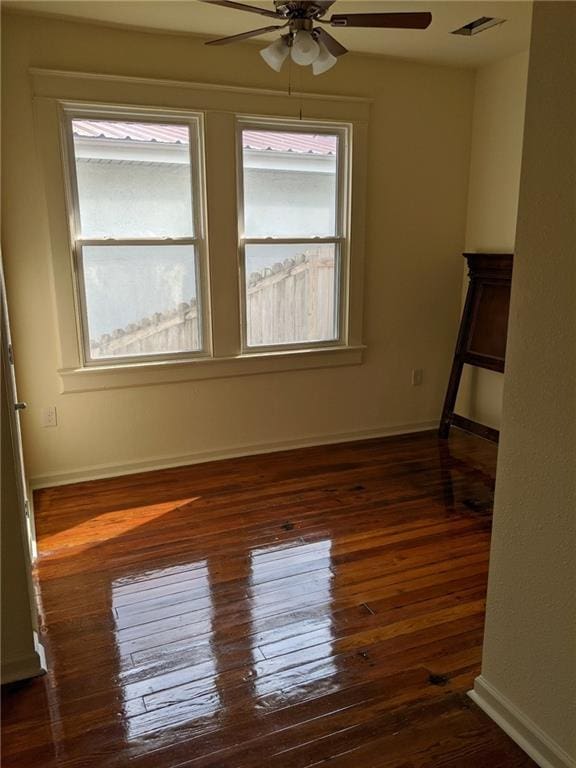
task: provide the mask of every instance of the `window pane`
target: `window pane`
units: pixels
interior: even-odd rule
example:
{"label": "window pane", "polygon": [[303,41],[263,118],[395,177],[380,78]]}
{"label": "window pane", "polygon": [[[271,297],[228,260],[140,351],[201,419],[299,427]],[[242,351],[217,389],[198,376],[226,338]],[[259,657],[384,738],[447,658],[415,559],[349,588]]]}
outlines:
{"label": "window pane", "polygon": [[336,246],[332,244],[274,245],[246,245],[246,310],[248,346],[284,344],[335,340],[337,336],[336,271]]}
{"label": "window pane", "polygon": [[193,246],[167,245],[163,246],[84,246],[83,251],[83,266],[90,351],[92,359],[123,356],[154,355],[178,352],[197,351],[201,349],[201,324],[197,290],[195,250]]}
{"label": "window pane", "polygon": [[193,236],[189,128],[184,125],[93,120],[72,120],[82,238],[144,238]]}
{"label": "window pane", "polygon": [[336,234],[337,167],[338,135],[244,130],[242,134],[243,156],[245,236],[249,238],[272,237],[328,237]]}

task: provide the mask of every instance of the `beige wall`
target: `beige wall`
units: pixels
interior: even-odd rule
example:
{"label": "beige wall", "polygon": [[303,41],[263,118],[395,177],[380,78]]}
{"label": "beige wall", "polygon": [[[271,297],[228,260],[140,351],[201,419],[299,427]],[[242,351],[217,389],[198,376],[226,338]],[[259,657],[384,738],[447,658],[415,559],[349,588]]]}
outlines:
{"label": "beige wall", "polygon": [[478,696],[493,703],[505,723],[512,723],[521,734],[524,725],[528,739],[550,749],[548,766],[576,766],[576,255],[576,3],[541,2],[535,5],[534,11],[518,221],[501,444],[499,454],[482,677],[477,683]]}
{"label": "beige wall", "polygon": [[[466,236],[466,251],[513,252],[514,248],[520,176],[528,56],[525,52],[497,62],[478,70],[476,78]],[[457,410],[469,418],[495,428],[500,428],[503,375],[492,371],[467,368],[464,373]],[[465,276],[465,288],[468,281]]]}
{"label": "beige wall", "polygon": [[[297,70],[295,86],[304,90],[369,96],[374,99],[370,129],[364,339],[368,346],[363,366],[279,373],[86,393],[60,394],[55,313],[52,289],[47,215],[40,166],[36,151],[28,66],[170,78],[271,88],[287,87],[287,80],[265,67],[255,46],[207,49],[192,37],[142,33],[11,14],[5,20],[5,138],[8,148],[4,171],[4,234],[6,271],[21,394],[31,404],[24,421],[26,462],[31,480],[50,482],[74,472],[85,474],[98,465],[189,459],[196,454],[262,449],[307,439],[320,442],[346,435],[360,436],[434,423],[439,417],[458,321],[467,194],[474,72],[351,55],[321,79]],[[55,428],[40,427],[40,409],[52,403],[58,407],[59,425]],[[411,387],[411,368],[424,368],[424,386]]]}

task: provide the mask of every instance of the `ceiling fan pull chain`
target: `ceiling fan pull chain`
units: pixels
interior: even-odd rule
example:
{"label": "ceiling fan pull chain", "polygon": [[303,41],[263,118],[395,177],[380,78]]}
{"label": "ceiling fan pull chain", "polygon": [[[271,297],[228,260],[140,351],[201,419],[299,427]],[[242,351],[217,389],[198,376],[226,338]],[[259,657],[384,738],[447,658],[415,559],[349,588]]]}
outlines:
{"label": "ceiling fan pull chain", "polygon": [[[300,70],[299,75],[299,96],[300,102],[298,112],[299,120],[303,120],[303,107],[302,84],[302,74]],[[293,70],[293,63],[291,59],[289,59],[288,66],[288,94],[290,98],[293,94],[292,82]]]}

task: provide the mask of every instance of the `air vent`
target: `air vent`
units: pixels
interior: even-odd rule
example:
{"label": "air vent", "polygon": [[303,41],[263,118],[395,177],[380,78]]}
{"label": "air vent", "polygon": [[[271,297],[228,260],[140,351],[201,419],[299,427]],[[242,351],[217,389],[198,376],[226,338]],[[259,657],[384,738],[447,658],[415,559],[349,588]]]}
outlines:
{"label": "air vent", "polygon": [[469,36],[477,34],[497,25],[502,24],[507,20],[493,17],[481,17],[473,21],[452,32],[452,34],[458,35]]}

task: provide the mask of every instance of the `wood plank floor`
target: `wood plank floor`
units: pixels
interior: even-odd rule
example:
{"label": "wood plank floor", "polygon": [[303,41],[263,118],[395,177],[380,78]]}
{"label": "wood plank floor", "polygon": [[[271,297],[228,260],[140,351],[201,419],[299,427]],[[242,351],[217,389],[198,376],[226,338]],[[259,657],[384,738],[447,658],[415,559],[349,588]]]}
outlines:
{"label": "wood plank floor", "polygon": [[35,499],[40,552],[35,575],[50,672],[47,676],[3,690],[3,768],[101,767],[170,768],[305,768],[309,766],[413,768],[525,767],[534,765],[466,696],[480,665],[496,447],[457,430],[446,444],[427,434],[278,453],[42,490]]}

